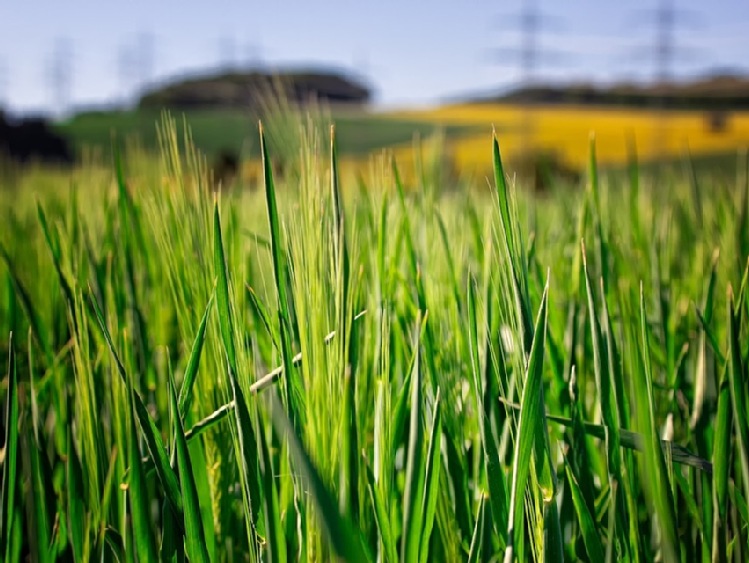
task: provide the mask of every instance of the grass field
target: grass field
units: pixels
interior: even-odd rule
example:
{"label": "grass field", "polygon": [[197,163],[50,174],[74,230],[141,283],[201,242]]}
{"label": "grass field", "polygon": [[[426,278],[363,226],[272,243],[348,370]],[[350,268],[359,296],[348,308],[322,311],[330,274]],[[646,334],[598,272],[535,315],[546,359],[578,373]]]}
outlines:
{"label": "grass field", "polygon": [[[416,137],[452,175],[474,182],[493,172],[482,151],[487,134],[495,130],[503,147],[509,172],[514,172],[522,160],[524,151],[547,155],[560,165],[580,173],[587,165],[589,136],[595,133],[599,166],[613,168],[625,167],[634,150],[641,162],[680,162],[689,157],[719,170],[722,162],[734,160],[737,149],[749,147],[749,112],[727,112],[723,129],[711,127],[711,113],[698,111],[662,112],[634,109],[558,106],[537,107],[528,112],[518,105],[460,104],[421,110],[403,110],[383,112],[329,110],[324,115],[336,121],[343,172],[347,175],[367,173],[371,158],[385,151],[398,159],[405,182],[413,184],[416,165],[413,147]],[[136,141],[147,151],[159,150],[155,124],[161,117],[156,111],[83,113],[57,126],[80,150],[88,149],[100,157],[110,155],[113,141]],[[191,131],[193,144],[210,158],[224,148],[241,152],[245,160],[245,178],[257,179],[261,173],[259,146],[255,132],[258,121],[247,112],[227,110],[188,111],[182,116]],[[275,154],[284,153],[283,141],[270,138],[269,143]]]}
{"label": "grass field", "polygon": [[[159,142],[155,125],[160,119],[160,113],[155,111],[108,111],[79,114],[67,121],[57,124],[57,130],[68,137],[79,150],[90,149],[108,156],[114,139],[121,141],[133,140],[149,151],[159,150]],[[335,117],[342,153],[352,156],[360,156],[382,148],[410,142],[414,134],[430,135],[437,129],[433,124],[416,120],[390,119],[386,116],[361,112],[347,112],[337,111]],[[194,146],[209,157],[225,148],[243,153],[246,158],[260,158],[259,145],[256,132],[257,120],[247,112],[236,110],[197,110],[184,113],[184,118],[190,129]],[[451,137],[475,131],[475,127],[458,124],[445,126],[445,130]]]}
{"label": "grass field", "polygon": [[626,175],[598,170],[595,145],[590,146],[584,190],[570,191],[558,185],[541,199],[509,180],[502,163],[503,145],[487,133],[475,152],[492,170],[487,180],[457,191],[440,175],[438,163],[415,160],[415,189],[405,190],[397,161],[373,160],[358,184],[347,183],[326,128],[298,128],[298,182],[274,180],[266,145],[258,189],[212,194],[200,154],[178,152],[175,123],[164,122],[160,155],[127,152],[109,167],[88,167],[65,174],[36,170],[0,193],[0,353],[5,354],[0,545],[2,561],[449,561],[745,561],[749,553],[749,344],[749,168],[739,159],[735,183],[717,182],[712,175],[648,174],[632,163]]}

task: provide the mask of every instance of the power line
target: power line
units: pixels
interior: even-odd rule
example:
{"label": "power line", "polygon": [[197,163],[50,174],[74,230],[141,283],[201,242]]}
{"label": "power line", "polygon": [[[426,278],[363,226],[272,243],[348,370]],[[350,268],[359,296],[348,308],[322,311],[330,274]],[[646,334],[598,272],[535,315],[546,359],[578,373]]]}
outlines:
{"label": "power line", "polygon": [[[558,24],[558,18],[539,10],[534,0],[525,0],[519,13],[502,16],[495,28],[503,27],[507,28],[509,24],[513,30],[518,30],[520,34],[520,39],[518,48],[502,47],[493,49],[491,59],[495,62],[502,62],[509,59],[518,59],[520,64],[521,88],[526,89],[525,96],[521,97],[521,103],[523,110],[521,131],[520,152],[525,153],[529,148],[532,131],[531,104],[528,90],[534,86],[537,78],[536,73],[543,62],[554,61],[557,65],[570,55],[558,49],[542,48],[539,43],[539,37],[542,31],[551,24]],[[559,24],[550,26],[559,28]]]}
{"label": "power line", "polygon": [[[694,50],[682,44],[677,41],[677,30],[680,25],[690,23],[695,26],[699,20],[694,12],[675,8],[674,0],[658,0],[658,6],[639,15],[654,26],[654,36],[652,45],[636,58],[642,59],[642,55],[651,58],[654,72],[653,81],[656,89],[655,106],[658,111],[655,122],[655,130],[653,140],[654,154],[656,158],[663,156],[668,139],[667,108],[668,95],[673,79],[673,69],[675,60],[682,55],[689,53],[691,57],[695,56]],[[656,95],[659,90],[661,95]]]}
{"label": "power line", "polygon": [[250,68],[258,68],[262,66],[263,62],[263,51],[262,46],[255,42],[249,42],[244,47],[245,61],[245,65]]}
{"label": "power line", "polygon": [[137,66],[137,61],[130,45],[121,45],[118,49],[116,62],[119,86],[118,98],[121,103],[126,103],[130,96],[130,91],[136,80]]}
{"label": "power line", "polygon": [[154,79],[156,51],[156,39],[152,32],[140,32],[136,40],[136,45],[138,64],[138,89],[144,89]]}
{"label": "power line", "polygon": [[237,65],[237,43],[235,37],[232,35],[225,35],[219,39],[219,63],[220,67],[233,70]]}
{"label": "power line", "polygon": [[125,103],[134,93],[143,90],[155,78],[156,38],[151,32],[141,32],[131,40],[121,45],[118,50],[116,63],[119,86],[119,98],[121,103]]}
{"label": "power line", "polygon": [[71,41],[67,38],[59,38],[55,41],[52,53],[48,61],[46,72],[46,79],[50,94],[53,111],[63,115],[69,108],[73,79],[73,60],[74,54]]}
{"label": "power line", "polygon": [[571,55],[557,48],[549,49],[540,46],[539,37],[541,33],[547,29],[560,29],[559,19],[538,9],[534,0],[524,0],[521,10],[517,13],[505,15],[498,19],[494,29],[508,28],[519,32],[521,38],[517,47],[501,47],[492,49],[491,58],[494,63],[512,59],[519,59],[522,86],[529,87],[535,82],[537,70],[546,62],[552,62],[558,64]]}

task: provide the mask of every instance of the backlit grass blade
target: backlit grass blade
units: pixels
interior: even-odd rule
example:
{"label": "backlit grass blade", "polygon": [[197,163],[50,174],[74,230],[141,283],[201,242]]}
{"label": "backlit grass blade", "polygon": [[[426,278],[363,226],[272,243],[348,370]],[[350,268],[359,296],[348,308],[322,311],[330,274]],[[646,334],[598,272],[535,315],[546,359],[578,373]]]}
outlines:
{"label": "backlit grass blade", "polygon": [[30,495],[27,520],[27,533],[36,540],[30,546],[33,559],[43,563],[54,561],[55,557],[53,540],[54,502],[54,497],[51,493],[51,471],[48,466],[44,451],[38,442],[32,427],[27,423],[21,425],[24,429],[20,449],[23,461],[23,473],[29,480]]}
{"label": "backlit grass blade", "polygon": [[747,419],[747,376],[743,363],[740,338],[741,295],[736,303],[732,291],[729,285],[728,298],[728,315],[729,359],[728,377],[730,385],[730,391],[736,430],[736,440],[737,452],[742,472],[742,479],[744,486],[744,494],[749,500],[749,423]]}
{"label": "backlit grass blade", "polygon": [[162,529],[161,542],[159,548],[159,556],[161,561],[172,563],[177,563],[184,560],[184,540],[182,531],[176,522],[174,514],[166,501],[162,503]]}
{"label": "backlit grass blade", "polygon": [[73,441],[71,428],[69,425],[67,433],[67,448],[66,481],[67,489],[66,493],[68,498],[67,517],[68,535],[76,561],[84,561],[84,550],[88,551],[89,537],[88,539],[89,527],[87,521],[85,491],[83,481],[84,471]]}
{"label": "backlit grass blade", "polygon": [[420,561],[424,563],[428,560],[430,543],[434,521],[440,480],[441,464],[442,418],[440,399],[440,389],[438,388],[433,407],[433,418],[429,437],[430,441],[428,450],[426,454],[425,468],[424,489],[421,512],[423,516],[422,529],[420,545]]}
{"label": "backlit grass blade", "polygon": [[389,561],[398,561],[396,543],[394,539],[389,515],[386,504],[383,498],[370,465],[367,463],[365,467],[368,479],[368,488],[374,511],[374,517],[378,532],[380,541],[384,551],[384,560]]}
{"label": "backlit grass blade", "polygon": [[158,553],[149,509],[151,501],[141,460],[138,435],[136,424],[136,418],[135,393],[129,377],[126,381],[130,414],[128,418],[128,453],[129,471],[128,496],[133,529],[133,542],[139,561],[158,561]]}
{"label": "backlit grass blade", "polygon": [[[614,394],[611,384],[611,378],[608,372],[609,365],[608,360],[608,351],[604,344],[601,332],[601,325],[595,305],[593,290],[589,274],[584,242],[582,244],[583,267],[585,277],[592,342],[594,371],[596,386],[598,391],[604,425],[608,428],[610,435],[607,440],[609,470],[616,480],[621,481],[620,471],[621,463],[619,444],[619,420],[618,407],[614,398]],[[605,293],[601,298],[605,301]]]}
{"label": "backlit grass blade", "polygon": [[[687,448],[668,440],[661,440],[661,447],[666,455],[675,462],[684,464],[709,473],[713,472],[713,466],[709,461],[690,452]],[[620,429],[620,446],[631,450],[644,451],[646,441],[641,433]],[[589,422],[584,422],[583,427],[586,434],[602,440],[606,440],[607,427]],[[574,427],[574,421],[567,417],[546,413],[546,419],[570,428]],[[499,398],[501,402],[509,407],[519,411],[522,406]]]}
{"label": "backlit grass blade", "polygon": [[[698,360],[695,377],[696,380],[695,385],[692,413],[690,420],[690,427],[694,430],[702,417],[707,385],[707,361],[706,357],[707,353],[706,334],[704,330],[700,332],[700,339],[698,345]],[[714,298],[714,291],[716,283],[717,273],[717,266],[719,253],[717,248],[713,253],[710,277],[708,281],[702,308],[702,315],[706,324],[710,323],[712,319]]]}
{"label": "backlit grass blade", "polygon": [[333,211],[333,253],[336,271],[336,284],[335,299],[336,321],[340,341],[339,354],[340,376],[345,380],[345,392],[343,413],[345,429],[343,433],[343,451],[341,460],[339,502],[341,508],[346,507],[351,514],[358,514],[359,449],[357,432],[356,393],[356,381],[350,376],[351,370],[355,370],[356,365],[351,365],[355,360],[352,350],[352,338],[354,326],[349,326],[350,286],[350,262],[346,231],[346,223],[340,185],[337,143],[335,132],[335,125],[330,126],[330,171],[331,177],[330,188]]}
{"label": "backlit grass blade", "polygon": [[228,267],[225,257],[218,204],[214,203],[214,264],[217,280],[216,292],[219,321],[227,360],[240,456],[239,463],[241,474],[247,531],[250,538],[254,538],[261,504],[261,486],[259,480],[257,443],[246,401],[238,380],[237,361],[233,320],[228,281]]}
{"label": "backlit grass blade", "polygon": [[[186,439],[188,443],[226,418],[234,409],[235,403],[234,398],[227,403],[219,407],[213,412],[197,422],[189,429],[185,433]],[[257,379],[249,388],[250,394],[254,395],[259,393],[273,384],[283,374],[283,366],[279,366],[265,375]],[[302,364],[302,354],[299,353],[293,357],[293,364],[298,367]],[[324,342],[326,344],[330,343],[336,335],[336,331],[332,331],[325,337]],[[153,461],[146,457],[143,461],[148,464],[147,469],[147,473],[153,470]],[[355,321],[366,315],[366,309],[355,316],[353,320]]]}
{"label": "backlit grass blade", "polygon": [[508,194],[508,188],[504,172],[496,131],[493,131],[493,155],[494,177],[498,197],[501,225],[504,231],[505,239],[508,249],[508,253],[511,258],[517,255],[514,246],[514,238],[511,227],[512,223]]}
{"label": "backlit grass blade", "polygon": [[486,498],[483,494],[479,499],[478,514],[476,520],[472,537],[467,561],[470,563],[476,563],[481,560],[483,540],[484,526],[486,515]]}
{"label": "backlit grass blade", "polygon": [[16,294],[27,317],[32,334],[39,345],[45,357],[48,368],[54,364],[54,355],[51,344],[45,333],[42,329],[40,317],[36,308],[27,289],[19,277],[16,267],[10,255],[2,244],[0,244],[0,255],[6,264]]}
{"label": "backlit grass blade", "polygon": [[415,357],[410,384],[410,423],[409,427],[404,496],[403,521],[400,556],[402,561],[418,561],[423,521],[422,503],[424,490],[424,470],[426,463],[423,449],[424,441],[424,430],[422,426],[423,398],[423,369],[421,365],[421,346],[418,337],[415,342]]}
{"label": "backlit grass blade", "polygon": [[[102,555],[101,559],[105,561],[109,560],[116,561],[119,563],[125,563],[129,561],[126,555],[125,545],[121,535],[114,529],[109,527],[104,530],[102,548]],[[111,557],[105,557],[104,555],[108,551]]]}
{"label": "backlit grass blade", "polygon": [[259,467],[264,487],[263,496],[264,512],[266,535],[266,546],[269,562],[287,562],[287,552],[279,504],[277,488],[274,482],[275,477],[272,458],[261,426],[256,418],[256,426],[259,430],[258,434],[259,450]]}
{"label": "backlit grass blade", "polygon": [[530,470],[530,460],[537,440],[545,440],[544,436],[537,436],[537,419],[543,416],[543,404],[541,398],[543,363],[547,325],[548,281],[544,291],[536,323],[522,395],[513,462],[513,476],[509,509],[507,544],[504,559],[505,563],[510,563],[513,559],[513,548],[516,538],[521,533],[524,509],[523,498]]}
{"label": "backlit grass blade", "polygon": [[636,144],[634,136],[630,136],[628,140],[628,172],[629,180],[628,184],[629,188],[629,213],[630,223],[635,242],[638,243],[642,240],[642,231],[641,227],[639,203],[640,197],[640,173]]}
{"label": "backlit grass blade", "polygon": [[590,560],[596,562],[603,562],[604,558],[604,552],[599,533],[597,529],[594,517],[590,512],[581,492],[580,487],[575,477],[572,472],[569,464],[565,462],[565,468],[567,477],[567,481],[571,491],[572,497],[580,528]]}
{"label": "backlit grass blade", "polygon": [[48,247],[52,256],[54,266],[67,303],[71,310],[75,310],[75,300],[73,296],[73,292],[67,280],[62,271],[61,260],[61,254],[59,244],[59,240],[53,238],[47,222],[46,216],[40,203],[37,202],[37,212],[39,221]]}
{"label": "backlit grass blade", "polygon": [[[508,519],[507,498],[504,471],[500,462],[498,446],[491,431],[491,391],[487,381],[480,373],[477,324],[476,315],[476,297],[475,283],[469,283],[468,292],[468,311],[469,319],[468,336],[476,397],[479,402],[478,409],[478,420],[482,446],[484,451],[483,462],[489,489],[489,502],[493,516],[492,521],[502,543],[506,544],[506,528]],[[486,344],[485,348],[487,356],[485,362],[490,362],[488,355],[490,351],[488,344],[491,338],[491,332],[487,330]]]}
{"label": "backlit grass blade", "polygon": [[0,547],[5,561],[10,561],[14,519],[16,512],[15,496],[17,487],[18,454],[19,432],[18,434],[19,410],[16,359],[13,337],[13,333],[10,333],[8,343],[9,347],[8,370],[8,386],[6,396],[6,411],[4,446],[4,456],[2,476],[2,502],[0,506]]}
{"label": "backlit grass blade", "polygon": [[246,284],[245,283],[246,290],[253,308],[256,313],[260,318],[263,325],[271,338],[274,347],[280,352],[281,350],[280,338],[278,333],[272,325],[266,308],[260,300],[253,288]]}
{"label": "backlit grass blade", "polygon": [[196,335],[193,343],[190,355],[185,371],[183,380],[179,392],[178,403],[180,415],[185,417],[190,408],[193,387],[197,374],[204,343],[207,321],[213,301],[213,295],[211,295],[202,318]]}
{"label": "backlit grass blade", "polygon": [[[144,436],[150,455],[154,462],[155,469],[167,497],[175,513],[178,522],[182,521],[183,515],[182,498],[177,477],[169,462],[161,435],[137,390],[133,387],[134,412]],[[109,331],[103,318],[98,303],[91,294],[90,299],[98,323],[106,342],[115,362],[116,369],[122,380],[127,385],[133,385],[120,359],[113,342]]]}
{"label": "backlit grass blade", "polygon": [[532,345],[533,335],[533,322],[527,283],[527,265],[524,258],[520,237],[514,229],[514,221],[515,215],[511,213],[511,205],[510,195],[501,158],[496,131],[493,131],[493,157],[495,188],[500,212],[501,239],[510,267],[511,274],[510,278],[513,295],[512,301],[515,305],[516,311],[516,321],[520,327],[524,352],[529,353]]}
{"label": "backlit grass blade", "polygon": [[[424,278],[424,273],[417,254],[411,229],[410,214],[406,203],[405,190],[398,167],[393,157],[391,164],[402,213],[402,240],[405,246],[407,263],[414,287],[416,291],[416,305],[419,311],[428,311]],[[427,376],[437,373],[436,363],[437,351],[431,325],[425,322],[423,339],[424,353],[424,359],[428,367]],[[429,378],[435,393],[437,383]]]}
{"label": "backlit grass blade", "polygon": [[220,328],[228,365],[230,371],[237,374],[237,359],[234,336],[233,317],[229,294],[227,265],[224,251],[222,233],[217,200],[214,204],[214,267],[216,279],[216,297]]}
{"label": "backlit grass blade", "polygon": [[279,434],[284,437],[297,470],[308,483],[308,490],[317,509],[318,516],[328,541],[337,555],[346,561],[355,562],[373,561],[370,550],[364,542],[361,532],[344,516],[338,511],[337,502],[332,493],[328,490],[314,466],[308,453],[293,428],[291,422],[285,412],[283,406],[275,394],[275,390],[271,390],[269,397],[273,424]]}
{"label": "backlit grass blade", "polygon": [[241,457],[239,463],[245,484],[247,488],[246,494],[249,498],[244,501],[248,503],[245,509],[251,538],[254,537],[258,526],[262,497],[259,468],[259,457],[256,433],[252,425],[252,420],[244,394],[234,373],[230,371],[230,379],[233,397],[236,428],[239,441],[239,453]]}
{"label": "backlit grass blade", "polygon": [[292,359],[291,337],[292,331],[291,320],[289,311],[290,305],[290,298],[287,294],[287,267],[284,253],[285,246],[282,241],[279,215],[277,205],[275,186],[271,162],[269,157],[262,125],[260,123],[259,130],[265,189],[273,259],[274,278],[276,284],[278,303],[278,312],[284,371],[286,380],[284,386],[286,403],[292,423],[297,430],[301,425],[301,410],[297,405],[296,394],[302,392],[302,384],[298,381]]}
{"label": "backlit grass blade", "polygon": [[[718,382],[718,394],[712,457],[714,469],[713,503],[714,507],[714,532],[717,532],[725,521],[728,507],[727,498],[730,469],[730,460],[726,453],[730,450],[732,421],[730,380],[728,374],[729,364],[725,363]],[[714,554],[720,543],[717,533],[714,533]]]}
{"label": "backlit grass blade", "polygon": [[460,311],[463,300],[461,294],[457,277],[459,270],[456,266],[452,254],[449,242],[448,232],[441,214],[440,215],[439,210],[435,210],[435,217],[444,251],[445,260],[448,267],[448,271],[450,275],[450,281],[456,305]]}
{"label": "backlit grass blade", "polygon": [[641,475],[649,491],[661,532],[661,545],[666,559],[679,558],[680,546],[678,538],[676,517],[669,479],[654,418],[653,382],[644,291],[641,283],[640,290],[641,365],[636,371],[632,382],[636,399],[636,419],[644,439],[644,452]]}
{"label": "backlit grass blade", "polygon": [[173,415],[176,440],[175,446],[177,453],[177,465],[179,473],[181,489],[184,503],[185,541],[186,553],[190,561],[201,562],[209,562],[205,535],[198,497],[198,493],[192,469],[192,465],[184,432],[184,428],[179,412],[175,386],[170,369],[169,374],[169,388],[170,404]]}

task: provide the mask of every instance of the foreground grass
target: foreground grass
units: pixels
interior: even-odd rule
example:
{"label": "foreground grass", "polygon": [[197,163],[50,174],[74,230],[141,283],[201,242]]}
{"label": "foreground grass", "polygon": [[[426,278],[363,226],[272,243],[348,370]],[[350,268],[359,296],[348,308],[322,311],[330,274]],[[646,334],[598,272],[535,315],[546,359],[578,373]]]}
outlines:
{"label": "foreground grass", "polygon": [[743,561],[749,553],[749,480],[746,268],[749,246],[746,174],[735,187],[702,178],[662,178],[650,186],[634,165],[627,180],[599,178],[592,149],[586,191],[530,200],[507,179],[496,140],[486,139],[486,159],[495,165],[491,188],[441,197],[442,186],[423,168],[418,191],[404,190],[396,164],[383,160],[359,186],[340,186],[335,145],[321,131],[305,129],[298,156],[301,172],[299,184],[276,184],[267,154],[262,191],[213,198],[199,157],[178,155],[171,123],[158,170],[129,157],[115,163],[109,177],[91,173],[40,195],[6,200],[2,227],[2,352],[7,353],[0,531],[3,560],[236,560],[463,561],[512,560]]}

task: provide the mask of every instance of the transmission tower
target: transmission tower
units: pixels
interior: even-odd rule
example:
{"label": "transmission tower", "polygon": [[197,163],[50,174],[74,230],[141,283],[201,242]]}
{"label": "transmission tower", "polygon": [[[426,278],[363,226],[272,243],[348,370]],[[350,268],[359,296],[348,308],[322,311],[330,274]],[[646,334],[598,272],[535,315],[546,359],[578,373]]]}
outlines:
{"label": "transmission tower", "polygon": [[219,66],[224,69],[228,70],[232,70],[236,69],[237,63],[237,45],[235,37],[231,35],[225,35],[219,39]]}
{"label": "transmission tower", "polygon": [[137,80],[139,89],[145,88],[154,79],[156,42],[154,35],[149,32],[141,32],[136,39],[137,67],[138,71]]}
{"label": "transmission tower", "polygon": [[119,93],[118,97],[121,103],[126,103],[134,93],[143,89],[153,80],[155,67],[155,37],[150,32],[141,32],[131,41],[121,45],[118,50],[116,63],[119,86]]}
{"label": "transmission tower", "polygon": [[554,24],[558,19],[543,12],[537,6],[535,0],[524,0],[523,5],[519,13],[503,16],[500,20],[501,27],[507,28],[511,24],[510,29],[520,31],[520,44],[518,48],[508,47],[501,47],[492,51],[492,60],[504,61],[510,59],[519,60],[521,88],[526,90],[525,96],[521,96],[522,119],[520,141],[520,152],[525,153],[530,147],[530,140],[533,132],[532,113],[532,102],[529,98],[530,90],[536,83],[537,77],[536,73],[542,62],[554,62],[558,64],[570,55],[558,49],[541,48],[539,44],[539,35],[548,24]]}
{"label": "transmission tower", "polygon": [[46,79],[50,94],[51,102],[53,109],[53,113],[63,114],[68,110],[71,96],[73,68],[73,51],[71,41],[66,38],[61,38],[56,40],[46,70]]}
{"label": "transmission tower", "polygon": [[249,68],[260,68],[263,64],[263,51],[261,45],[251,42],[246,44],[244,48],[245,58],[245,65]]}
{"label": "transmission tower", "polygon": [[122,104],[127,104],[137,87],[139,71],[138,67],[139,63],[137,53],[131,44],[124,44],[119,47],[117,54],[117,67],[119,87],[119,91],[117,97]]}
{"label": "transmission tower", "polygon": [[638,59],[645,57],[652,59],[654,78],[654,86],[661,94],[654,97],[654,108],[656,112],[654,121],[653,152],[654,157],[659,158],[665,154],[669,136],[667,105],[673,79],[673,67],[676,59],[685,55],[695,56],[694,49],[689,48],[677,42],[676,32],[678,27],[683,24],[689,24],[693,27],[700,21],[694,12],[677,9],[673,0],[658,0],[658,4],[653,10],[646,11],[642,14],[654,27],[654,37],[652,46],[646,49],[644,53],[639,53]]}

